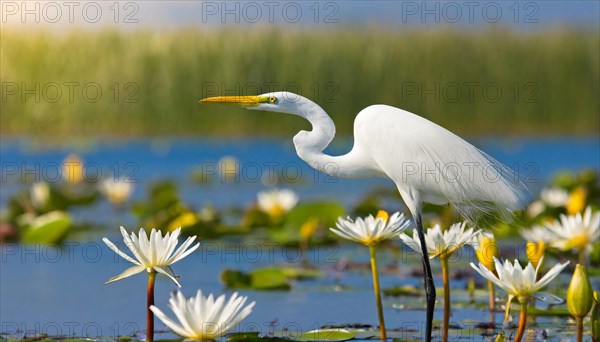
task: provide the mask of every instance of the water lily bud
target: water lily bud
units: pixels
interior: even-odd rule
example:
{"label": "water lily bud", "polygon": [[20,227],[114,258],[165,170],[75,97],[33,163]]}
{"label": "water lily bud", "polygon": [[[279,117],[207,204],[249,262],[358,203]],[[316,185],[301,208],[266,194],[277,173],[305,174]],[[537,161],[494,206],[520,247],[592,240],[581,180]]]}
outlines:
{"label": "water lily bud", "polygon": [[307,242],[309,241],[311,237],[315,234],[318,228],[320,222],[319,219],[313,217],[308,219],[305,223],[303,223],[300,229],[300,236],[302,241]]}
{"label": "water lily bud", "polygon": [[591,317],[590,322],[591,329],[591,333],[593,341],[598,341],[600,338],[600,306],[599,302],[598,293],[597,291],[594,291],[594,301],[592,309]]}
{"label": "water lily bud", "polygon": [[76,155],[72,154],[67,156],[64,161],[62,167],[63,171],[62,176],[64,180],[70,183],[76,184],[82,181],[84,177],[84,162]]}
{"label": "water lily bud", "polygon": [[592,306],[592,302],[593,294],[590,282],[585,268],[579,264],[577,264],[570,284],[567,293],[567,304],[569,312],[576,317],[583,317],[588,314]]}
{"label": "water lily bud", "polygon": [[574,215],[584,210],[585,208],[587,196],[587,190],[583,187],[578,187],[572,191],[569,197],[568,202],[566,209],[568,214]]}
{"label": "water lily bud", "polygon": [[389,219],[389,215],[386,211],[382,210],[379,210],[377,214],[376,219],[382,219],[384,223]]}
{"label": "water lily bud", "polygon": [[488,269],[493,272],[495,272],[495,266],[494,257],[498,257],[498,250],[496,242],[493,235],[489,234],[480,234],[477,248],[475,249],[476,255],[480,263],[484,265]]}
{"label": "water lily bud", "polygon": [[526,254],[528,258],[529,262],[530,261],[534,268],[537,268],[540,260],[544,255],[545,249],[545,244],[542,240],[537,243],[529,241],[528,240],[526,247]]}

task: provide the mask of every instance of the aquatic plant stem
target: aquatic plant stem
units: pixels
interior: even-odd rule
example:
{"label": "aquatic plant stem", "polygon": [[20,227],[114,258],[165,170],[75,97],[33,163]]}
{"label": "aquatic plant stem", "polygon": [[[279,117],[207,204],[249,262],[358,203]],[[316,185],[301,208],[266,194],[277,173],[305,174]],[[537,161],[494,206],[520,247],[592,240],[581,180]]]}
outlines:
{"label": "aquatic plant stem", "polygon": [[522,339],[526,329],[527,319],[527,302],[523,303],[521,303],[521,306],[519,323],[517,333],[514,342],[520,342]]}
{"label": "aquatic plant stem", "polygon": [[444,294],[444,304],[443,323],[442,338],[442,342],[447,342],[448,340],[449,319],[450,315],[450,297],[449,276],[449,272],[448,257],[441,257],[442,273],[443,284]]}
{"label": "aquatic plant stem", "polygon": [[576,341],[578,342],[582,342],[583,332],[583,317],[576,317],[576,323],[577,337]]}
{"label": "aquatic plant stem", "polygon": [[507,299],[505,311],[504,318],[502,326],[502,333],[505,330],[508,319],[510,312],[510,308],[512,300],[514,297],[511,295],[509,295]]}
{"label": "aquatic plant stem", "polygon": [[380,287],[377,267],[376,252],[374,246],[369,246],[370,257],[372,272],[373,282],[376,301],[381,336],[381,340],[386,340],[387,338],[385,325],[382,304]]}
{"label": "aquatic plant stem", "polygon": [[156,275],[156,271],[152,270],[148,273],[147,308],[147,336],[146,340],[149,342],[153,342],[154,332],[154,316],[150,308],[154,303],[154,287]]}
{"label": "aquatic plant stem", "polygon": [[585,249],[581,249],[579,252],[579,264],[583,266],[583,267],[587,267],[587,261]]}
{"label": "aquatic plant stem", "polygon": [[490,281],[488,279],[488,283],[489,301],[489,305],[490,311],[494,311],[495,309],[495,289],[494,284]]}

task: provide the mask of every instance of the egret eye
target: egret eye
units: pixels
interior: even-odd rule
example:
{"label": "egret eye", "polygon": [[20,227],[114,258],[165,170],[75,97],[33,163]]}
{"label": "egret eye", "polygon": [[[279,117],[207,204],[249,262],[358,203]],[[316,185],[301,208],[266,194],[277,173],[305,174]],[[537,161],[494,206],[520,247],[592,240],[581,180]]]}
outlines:
{"label": "egret eye", "polygon": [[269,96],[268,102],[272,104],[275,104],[277,101],[276,97],[271,96],[270,98]]}

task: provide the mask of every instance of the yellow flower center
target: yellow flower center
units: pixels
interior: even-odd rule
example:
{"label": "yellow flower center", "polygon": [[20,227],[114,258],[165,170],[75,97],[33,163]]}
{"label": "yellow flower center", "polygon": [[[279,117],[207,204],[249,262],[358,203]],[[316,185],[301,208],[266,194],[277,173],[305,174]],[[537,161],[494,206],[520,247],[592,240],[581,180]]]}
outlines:
{"label": "yellow flower center", "polygon": [[121,191],[115,191],[113,192],[109,192],[107,195],[109,201],[114,204],[118,205],[123,203],[127,200],[128,196],[127,192]]}
{"label": "yellow flower center", "polygon": [[268,213],[271,217],[276,218],[280,217],[285,213],[285,209],[280,205],[279,204],[275,204],[269,208]]}
{"label": "yellow flower center", "polygon": [[581,250],[586,248],[590,242],[589,240],[589,236],[585,234],[579,234],[569,239],[567,245],[572,248],[580,249]]}

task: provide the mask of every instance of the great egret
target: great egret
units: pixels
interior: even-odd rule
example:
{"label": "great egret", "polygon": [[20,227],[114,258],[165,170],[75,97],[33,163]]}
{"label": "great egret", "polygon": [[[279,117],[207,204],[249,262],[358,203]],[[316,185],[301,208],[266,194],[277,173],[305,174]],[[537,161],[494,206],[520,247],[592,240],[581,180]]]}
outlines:
{"label": "great egret", "polygon": [[320,106],[305,97],[288,92],[274,92],[255,96],[221,96],[202,99],[200,103],[220,103],[239,104],[249,109],[294,114],[307,119],[312,125],[312,131],[301,131],[292,139],[298,156],[314,168],[333,176],[346,178],[386,177],[394,182],[403,200],[414,218],[421,244],[427,303],[426,339],[430,341],[436,295],[424,236],[421,211],[424,202],[440,205],[450,203],[469,219],[474,211],[488,212],[495,210],[508,216],[511,210],[519,209],[524,203],[526,190],[512,171],[456,135],[436,124],[415,114],[387,105],[372,105],[359,112],[354,121],[354,145],[349,153],[339,156],[325,155],[323,151],[335,136],[335,124]]}

